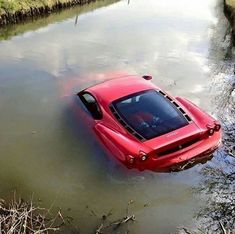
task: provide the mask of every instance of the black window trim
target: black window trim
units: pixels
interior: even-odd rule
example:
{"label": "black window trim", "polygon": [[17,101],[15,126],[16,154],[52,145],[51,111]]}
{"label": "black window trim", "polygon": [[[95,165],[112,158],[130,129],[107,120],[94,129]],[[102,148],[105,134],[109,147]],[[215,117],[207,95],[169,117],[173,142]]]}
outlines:
{"label": "black window trim", "polygon": [[[120,119],[124,122],[126,126],[130,128],[133,132],[138,134],[140,136],[138,137],[137,137],[131,132],[127,130],[130,133],[139,140],[143,142],[147,140],[150,140],[154,138],[148,139],[147,139],[141,134],[137,131],[132,128],[126,121],[122,114],[117,111],[116,107],[116,103],[131,98],[135,96],[137,96],[143,93],[149,92],[150,91],[154,91],[158,93],[160,95],[166,98],[167,100],[166,94],[162,91],[158,89],[148,89],[146,90],[140,91],[120,98],[113,101],[112,102],[109,106],[110,110],[115,118],[119,122],[117,118],[112,111],[111,108],[113,108],[117,114],[118,114]],[[188,123],[187,126],[191,121],[191,120],[189,121],[181,111],[177,107],[173,102],[168,99],[169,102],[174,109],[184,118],[185,118]],[[125,129],[127,129],[124,125],[120,123]],[[140,139],[141,138],[143,139]]]}
{"label": "black window trim", "polygon": [[[190,120],[186,118],[188,117],[184,116],[188,114],[183,110],[183,109],[180,105],[177,109],[177,106],[169,99],[167,94],[162,91],[158,89],[148,89],[146,90],[145,90],[134,93],[131,94],[120,98],[113,101],[110,105],[111,106],[115,107],[116,102],[120,102],[126,99],[133,98],[131,97],[137,96],[143,93],[149,92],[150,91],[154,91],[156,92],[167,99],[168,99],[169,102],[173,108],[187,120],[187,122],[191,122],[192,121],[190,117]],[[182,109],[183,111],[183,112],[179,110]],[[184,111],[185,115],[183,113]],[[115,109],[116,111],[116,108]]]}
{"label": "black window trim", "polygon": [[[103,114],[100,104],[99,106],[99,102],[98,102],[96,97],[94,95],[87,91],[83,91],[77,94],[77,95],[81,100],[83,104],[89,112],[91,115],[95,120],[101,120],[103,118]],[[86,104],[87,102],[85,98],[82,96],[84,95],[87,94],[94,98],[95,101],[99,109],[100,115],[99,117],[98,115],[98,117],[93,114],[89,109]]]}
{"label": "black window trim", "polygon": [[125,118],[123,118],[121,114],[118,112],[112,102],[109,107],[110,109],[110,110],[115,118],[126,130],[127,131],[133,136],[139,140],[143,142],[147,140],[147,139],[142,136],[142,135],[126,122]]}

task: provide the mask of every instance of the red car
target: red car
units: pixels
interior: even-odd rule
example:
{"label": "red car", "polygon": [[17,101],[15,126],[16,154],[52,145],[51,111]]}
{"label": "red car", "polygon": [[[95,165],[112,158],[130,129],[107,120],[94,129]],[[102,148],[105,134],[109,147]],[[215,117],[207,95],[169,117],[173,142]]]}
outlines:
{"label": "red car", "polygon": [[221,142],[221,127],[220,123],[210,116],[202,111],[201,109],[185,98],[172,96],[153,84],[150,80],[152,76],[145,76],[141,77],[125,75],[116,79],[109,80],[85,89],[77,94],[83,104],[90,119],[93,123],[93,129],[98,137],[113,156],[129,168],[135,168],[139,170],[151,170],[155,171],[176,170],[192,164],[206,160],[219,146]]}

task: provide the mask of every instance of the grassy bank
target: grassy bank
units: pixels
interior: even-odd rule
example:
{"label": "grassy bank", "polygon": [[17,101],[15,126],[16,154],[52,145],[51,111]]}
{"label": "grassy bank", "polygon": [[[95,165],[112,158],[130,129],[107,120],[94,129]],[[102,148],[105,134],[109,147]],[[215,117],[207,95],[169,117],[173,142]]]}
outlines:
{"label": "grassy bank", "polygon": [[26,18],[33,17],[41,15],[49,14],[54,11],[56,11],[60,9],[70,7],[76,5],[82,5],[96,0],[0,0],[0,25],[3,25],[11,23],[16,23],[25,20]]}
{"label": "grassy bank", "polygon": [[3,13],[8,13],[13,14],[19,11],[23,11],[25,12],[30,11],[31,8],[39,8],[43,7],[54,8],[52,7],[58,5],[75,4],[75,3],[79,4],[87,2],[90,2],[87,0],[82,0],[78,1],[70,0],[0,0],[0,12]]}
{"label": "grassy bank", "polygon": [[112,4],[120,0],[100,0],[90,4],[86,4],[82,6],[78,6],[80,5],[74,7],[68,8],[58,13],[53,13],[47,16],[43,17],[39,17],[35,19],[31,20],[32,19],[16,24],[10,24],[3,27],[0,27],[0,41],[3,40],[7,40],[14,36],[19,35],[25,33],[29,31],[34,31],[47,26],[48,25],[52,23],[59,22],[63,21],[72,17],[74,17],[74,19],[79,16],[83,14]]}

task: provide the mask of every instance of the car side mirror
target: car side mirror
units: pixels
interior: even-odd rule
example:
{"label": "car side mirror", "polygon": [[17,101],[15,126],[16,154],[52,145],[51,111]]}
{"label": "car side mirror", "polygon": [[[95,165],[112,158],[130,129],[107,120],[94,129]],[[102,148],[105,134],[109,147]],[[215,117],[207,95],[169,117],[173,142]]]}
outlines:
{"label": "car side mirror", "polygon": [[148,75],[145,75],[141,77],[144,78],[146,80],[152,80],[152,76]]}

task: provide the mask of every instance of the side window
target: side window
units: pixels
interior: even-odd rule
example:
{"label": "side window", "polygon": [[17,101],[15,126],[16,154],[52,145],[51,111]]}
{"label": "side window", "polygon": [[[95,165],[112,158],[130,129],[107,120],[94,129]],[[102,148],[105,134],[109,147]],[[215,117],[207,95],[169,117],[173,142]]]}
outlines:
{"label": "side window", "polygon": [[81,98],[81,99],[83,103],[86,107],[93,117],[95,119],[102,119],[102,113],[100,108],[99,105],[96,100],[91,94],[87,93],[83,93],[78,96]]}

